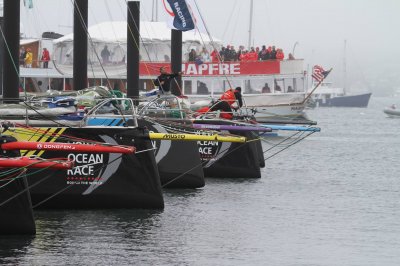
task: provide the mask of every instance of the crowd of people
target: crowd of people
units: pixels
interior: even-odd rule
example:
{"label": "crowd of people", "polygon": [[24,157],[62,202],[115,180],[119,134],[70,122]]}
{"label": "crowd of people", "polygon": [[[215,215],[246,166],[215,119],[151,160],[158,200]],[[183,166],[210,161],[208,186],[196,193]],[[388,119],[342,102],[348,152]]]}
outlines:
{"label": "crowd of people", "polygon": [[[225,47],[223,46],[220,51],[214,49],[210,54],[204,46],[198,54],[195,49],[191,49],[188,56],[188,62],[194,62],[200,64],[206,62],[216,62],[223,61],[221,62],[238,61],[254,61],[277,60],[281,60],[285,59],[285,55],[282,49],[272,46],[266,47],[264,44],[261,48],[257,47],[256,48],[252,47],[248,50],[243,46],[241,46],[237,49],[232,45],[228,45]],[[287,58],[289,60],[294,60],[294,57],[290,52]]]}

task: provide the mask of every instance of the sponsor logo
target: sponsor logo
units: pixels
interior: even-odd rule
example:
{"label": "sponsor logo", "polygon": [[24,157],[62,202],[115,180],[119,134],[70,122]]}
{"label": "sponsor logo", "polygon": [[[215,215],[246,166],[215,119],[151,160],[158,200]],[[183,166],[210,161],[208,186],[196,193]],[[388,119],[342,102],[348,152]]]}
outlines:
{"label": "sponsor logo", "polygon": [[185,139],[185,135],[171,134],[164,134],[163,137],[163,139]]}
{"label": "sponsor logo", "polygon": [[190,63],[186,64],[182,64],[182,70],[185,74],[186,75],[222,75],[226,74],[231,75],[237,75],[241,74],[240,67],[240,63],[229,63],[231,64],[225,63],[217,64],[212,63],[208,63],[197,65],[193,63]]}
{"label": "sponsor logo", "polygon": [[186,24],[186,20],[182,12],[178,2],[175,2],[174,5],[176,11],[182,23],[182,26],[185,27],[186,27],[187,23]]}
{"label": "sponsor logo", "polygon": [[104,160],[103,158],[103,154],[76,154],[72,153],[67,156],[69,161],[73,161],[75,165],[75,167],[67,170],[67,175],[70,176],[91,176],[95,175],[95,166],[98,165],[102,165]]}

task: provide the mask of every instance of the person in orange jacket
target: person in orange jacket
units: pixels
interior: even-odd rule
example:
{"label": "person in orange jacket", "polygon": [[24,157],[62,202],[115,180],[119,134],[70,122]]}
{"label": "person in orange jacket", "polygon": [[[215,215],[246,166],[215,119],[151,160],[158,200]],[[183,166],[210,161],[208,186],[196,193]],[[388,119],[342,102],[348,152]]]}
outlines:
{"label": "person in orange jacket", "polygon": [[222,118],[228,119],[232,119],[233,117],[233,110],[231,109],[237,109],[233,107],[234,103],[238,102],[238,108],[242,107],[243,103],[241,92],[241,87],[236,87],[236,90],[230,89],[224,92],[218,101],[209,108],[209,111],[216,111],[220,110],[221,111],[220,116]]}

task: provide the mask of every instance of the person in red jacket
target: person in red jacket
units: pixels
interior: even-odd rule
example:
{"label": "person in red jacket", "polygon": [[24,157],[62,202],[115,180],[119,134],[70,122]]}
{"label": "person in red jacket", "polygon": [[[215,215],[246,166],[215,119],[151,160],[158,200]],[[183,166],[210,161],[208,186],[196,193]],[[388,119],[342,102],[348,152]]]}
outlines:
{"label": "person in red jacket", "polygon": [[248,56],[248,61],[257,61],[258,59],[258,54],[254,49],[252,46],[250,53],[249,51]]}
{"label": "person in red jacket", "polygon": [[277,49],[276,55],[276,59],[281,60],[285,59],[284,58],[284,54],[282,50],[283,49]]}
{"label": "person in red jacket", "polygon": [[210,55],[211,55],[212,62],[218,62],[219,60],[219,51],[218,53],[217,49],[214,49]]}
{"label": "person in red jacket", "polygon": [[48,64],[50,60],[50,55],[48,50],[46,49],[48,48],[43,48],[43,50],[41,60],[43,63],[43,68],[48,68]]}

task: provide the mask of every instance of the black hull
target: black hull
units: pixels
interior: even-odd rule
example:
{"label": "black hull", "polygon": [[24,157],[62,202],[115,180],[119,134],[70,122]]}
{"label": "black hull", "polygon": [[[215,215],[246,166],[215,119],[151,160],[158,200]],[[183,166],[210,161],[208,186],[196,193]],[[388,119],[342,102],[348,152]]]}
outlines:
{"label": "black hull", "polygon": [[[27,190],[28,185],[25,177],[17,179],[5,187],[0,190],[0,204],[9,199],[15,196],[17,193],[23,193],[14,198],[0,207],[0,235],[21,235],[23,234],[32,235],[36,232],[32,206],[29,190]],[[4,182],[0,182],[1,186]]]}
{"label": "black hull", "polygon": [[[27,152],[22,155],[37,155],[43,158],[69,158],[75,159],[75,166],[73,170],[45,170],[28,177],[28,182],[30,186],[40,182],[30,190],[33,206],[40,208],[52,208],[61,209],[76,208],[80,209],[105,208],[163,208],[164,204],[160,181],[154,154],[150,151],[123,155],[102,153],[98,154],[84,153],[76,153],[68,151],[39,151]],[[136,128],[113,128],[45,128],[19,129],[15,132],[4,132],[13,135],[18,139],[23,139],[32,134],[32,130],[40,130],[35,137],[31,137],[30,141],[45,142],[68,142],[63,136],[71,136],[83,139],[122,145],[135,146],[138,151],[151,149],[152,145],[145,130]],[[49,136],[42,132],[61,134],[57,136]]]}
{"label": "black hull", "polygon": [[[12,177],[3,176],[11,169],[3,168],[0,172],[2,176],[0,180],[0,231],[0,235],[34,235],[36,231],[31,199],[25,174],[21,173],[16,177],[12,175]],[[20,157],[20,151],[5,151],[1,151],[3,157]],[[1,143],[13,142],[17,139],[7,136],[0,136]],[[9,178],[15,178],[13,182],[9,182]]]}
{"label": "black hull", "polygon": [[[260,168],[265,166],[264,156],[260,140],[256,140],[244,143],[228,143],[198,142],[200,155],[203,161],[204,174],[206,177],[225,178],[261,178],[261,170]],[[257,133],[250,131],[237,131],[231,130],[222,132],[246,137],[249,140],[253,140],[258,138]],[[235,125],[234,121],[212,120],[197,120],[196,123],[227,125]]]}
{"label": "black hull", "polygon": [[[203,171],[200,158],[197,147],[196,142],[176,141],[164,140],[162,141],[158,140],[153,142],[155,147],[155,157],[162,186],[168,188],[199,188],[204,187],[205,183]],[[126,120],[122,120],[121,118],[111,118],[106,115],[104,117],[99,116],[88,121],[90,125],[103,125],[107,126],[118,125],[124,125]],[[139,125],[145,127],[150,131],[160,133],[168,133],[168,131],[161,125],[142,119],[138,119]],[[132,124],[132,120],[128,120],[128,124]]]}
{"label": "black hull", "polygon": [[353,95],[347,96],[335,97],[328,99],[324,102],[320,99],[316,100],[316,102],[317,106],[324,107],[367,107],[372,93],[366,93],[368,94]]}
{"label": "black hull", "polygon": [[[156,148],[156,159],[162,186],[168,188],[199,188],[204,187],[205,183],[203,169],[196,142],[163,140],[161,141],[154,141]],[[168,131],[160,125],[145,120],[139,119],[138,121],[140,125],[147,127],[151,131],[161,133],[168,133]]]}

